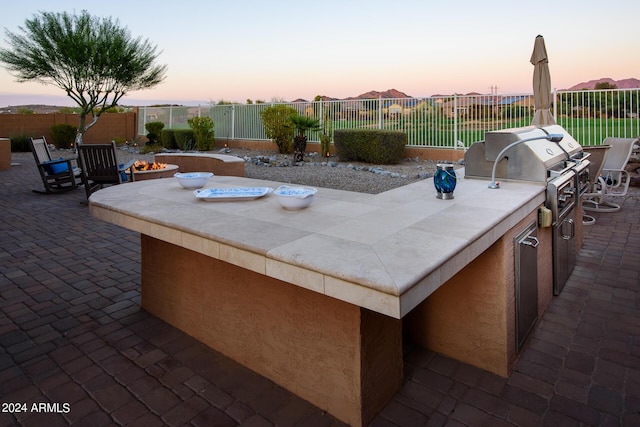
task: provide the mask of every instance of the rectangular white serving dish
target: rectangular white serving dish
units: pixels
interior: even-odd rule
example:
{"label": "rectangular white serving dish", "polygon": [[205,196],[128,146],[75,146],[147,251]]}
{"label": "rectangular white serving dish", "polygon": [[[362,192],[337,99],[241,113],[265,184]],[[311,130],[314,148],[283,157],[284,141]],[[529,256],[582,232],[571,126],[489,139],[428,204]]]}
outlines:
{"label": "rectangular white serving dish", "polygon": [[194,194],[197,199],[207,201],[226,201],[253,200],[259,198],[273,191],[273,189],[269,187],[235,187],[231,188],[212,188],[195,190]]}

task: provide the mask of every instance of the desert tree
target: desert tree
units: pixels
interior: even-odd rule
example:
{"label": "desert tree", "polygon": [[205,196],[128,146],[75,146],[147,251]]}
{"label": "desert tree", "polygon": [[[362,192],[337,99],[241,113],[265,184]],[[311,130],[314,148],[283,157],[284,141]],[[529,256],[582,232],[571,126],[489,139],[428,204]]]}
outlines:
{"label": "desert tree", "polygon": [[79,107],[79,124],[77,129],[76,144],[81,144],[85,132],[96,123],[103,112],[117,105],[120,99],[129,92],[151,88],[161,83],[165,79],[166,65],[155,64],[158,54],[157,47],[141,37],[133,38],[129,30],[121,26],[116,19],[94,17],[84,10],[79,14],[40,12],[29,19],[15,33],[5,29],[8,45],[6,49],[0,48],[0,63],[20,82],[35,82],[60,87]]}

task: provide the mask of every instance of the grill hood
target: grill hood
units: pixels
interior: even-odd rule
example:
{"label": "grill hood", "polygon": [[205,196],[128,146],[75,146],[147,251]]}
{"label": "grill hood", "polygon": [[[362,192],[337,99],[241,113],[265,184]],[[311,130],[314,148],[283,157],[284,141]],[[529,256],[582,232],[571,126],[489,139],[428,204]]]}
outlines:
{"label": "grill hood", "polygon": [[[567,164],[570,159],[578,159],[582,157],[582,147],[559,124],[541,127],[531,126],[527,127],[498,130],[485,133],[485,141],[473,143],[465,155],[465,178],[491,178],[493,165],[500,152],[511,143],[537,137],[542,138],[526,141],[510,148],[499,162],[496,171],[496,178],[543,182],[558,175],[575,163]],[[544,139],[547,134],[563,134],[562,142],[557,143]]]}

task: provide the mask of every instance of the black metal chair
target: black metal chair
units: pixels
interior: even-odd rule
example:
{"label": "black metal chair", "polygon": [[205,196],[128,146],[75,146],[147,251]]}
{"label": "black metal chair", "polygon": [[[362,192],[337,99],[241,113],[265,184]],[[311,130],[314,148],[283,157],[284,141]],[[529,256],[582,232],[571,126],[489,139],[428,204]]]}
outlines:
{"label": "black metal chair", "polygon": [[44,186],[44,190],[33,189],[34,192],[47,194],[67,192],[76,189],[80,183],[81,173],[81,169],[73,164],[75,159],[66,159],[62,158],[56,159],[52,159],[46,139],[44,136],[38,138],[30,138],[30,147],[34,157],[40,175]]}
{"label": "black metal chair", "polygon": [[81,144],[77,147],[79,156],[80,166],[82,170],[82,179],[88,199],[91,194],[107,185],[115,185],[120,184],[129,180],[135,181],[134,166],[134,159],[126,164],[119,164],[117,160],[115,143],[108,144]]}

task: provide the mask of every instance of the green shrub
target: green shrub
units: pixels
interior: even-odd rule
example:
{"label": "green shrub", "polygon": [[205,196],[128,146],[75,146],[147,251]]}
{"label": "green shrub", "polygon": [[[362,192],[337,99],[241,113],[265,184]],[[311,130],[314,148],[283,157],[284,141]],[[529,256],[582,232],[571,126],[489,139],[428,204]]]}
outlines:
{"label": "green shrub", "polygon": [[193,130],[193,134],[196,142],[196,148],[200,151],[207,151],[213,149],[214,135],[214,121],[209,117],[194,117],[189,119],[188,120],[188,125]]}
{"label": "green shrub", "polygon": [[71,147],[75,140],[77,132],[77,127],[72,125],[66,124],[58,124],[51,126],[50,130],[52,139],[52,143],[58,148],[62,148],[67,149]]}
{"label": "green shrub", "polygon": [[163,129],[161,132],[161,139],[160,137],[161,144],[164,148],[169,149],[177,149],[178,147],[175,138],[174,129]]}
{"label": "green shrub", "polygon": [[293,150],[294,127],[290,121],[290,117],[298,114],[296,109],[288,106],[279,104],[265,108],[260,114],[267,137],[271,139],[277,145],[278,149],[281,154],[291,154]]}
{"label": "green shrub", "polygon": [[193,129],[176,129],[172,132],[177,146],[181,150],[188,151],[196,149],[196,141]]}
{"label": "green shrub", "polygon": [[149,122],[145,124],[145,128],[149,134],[146,135],[148,139],[148,144],[154,145],[161,141],[162,132],[165,125],[162,122],[157,121],[153,122]]}
{"label": "green shrub", "polygon": [[407,134],[400,131],[393,131],[373,129],[343,129],[334,131],[334,143],[338,155],[342,161],[354,160],[377,164],[398,164],[402,159],[404,154],[404,150],[408,140]]}
{"label": "green shrub", "polygon": [[10,136],[10,143],[12,152],[27,152],[31,151],[30,146],[30,136],[23,134],[14,135]]}
{"label": "green shrub", "polygon": [[144,144],[143,146],[139,147],[139,153],[142,154],[156,153],[161,152],[163,147],[161,145],[157,144],[156,145]]}

